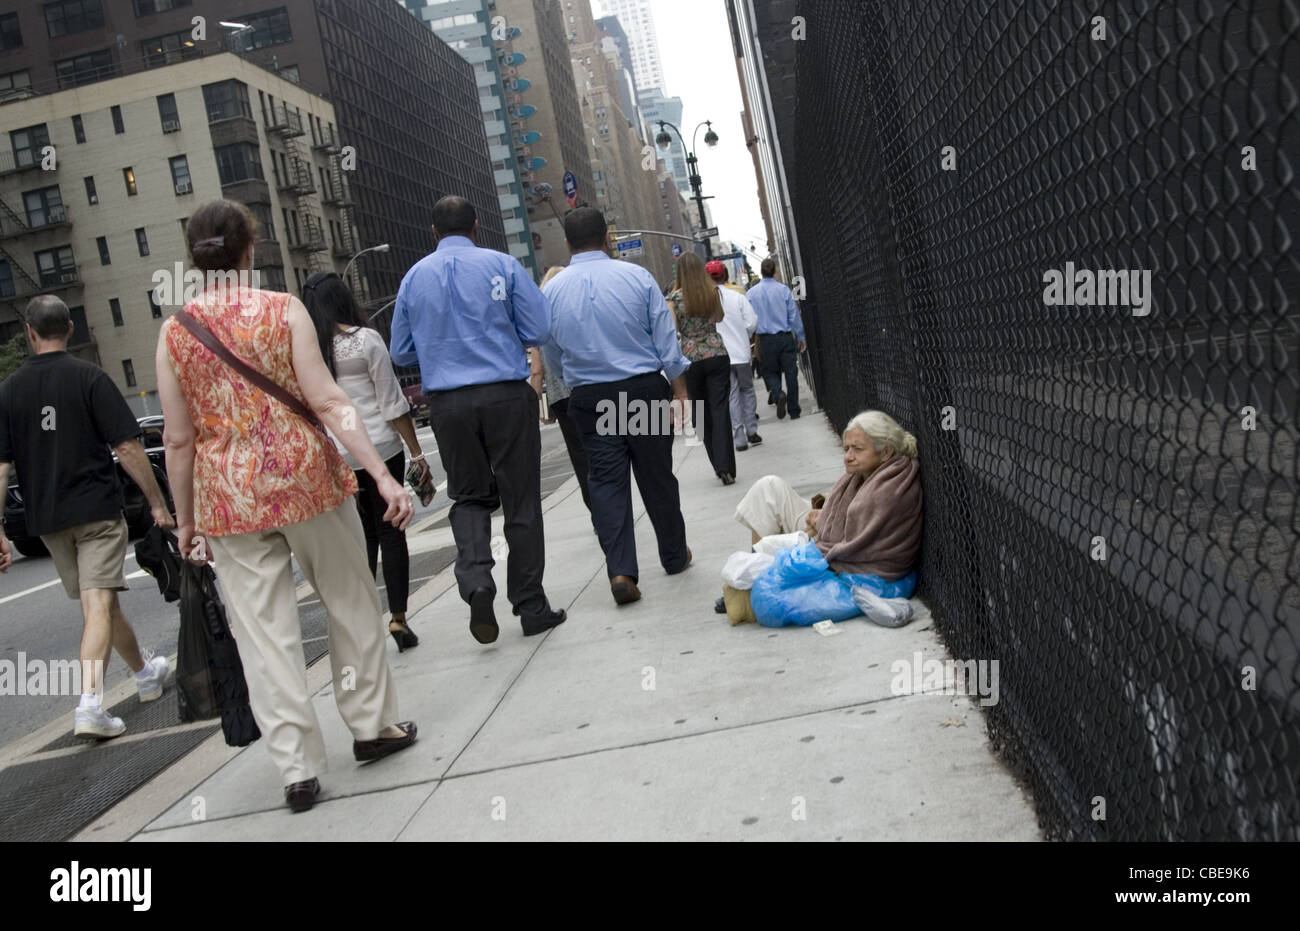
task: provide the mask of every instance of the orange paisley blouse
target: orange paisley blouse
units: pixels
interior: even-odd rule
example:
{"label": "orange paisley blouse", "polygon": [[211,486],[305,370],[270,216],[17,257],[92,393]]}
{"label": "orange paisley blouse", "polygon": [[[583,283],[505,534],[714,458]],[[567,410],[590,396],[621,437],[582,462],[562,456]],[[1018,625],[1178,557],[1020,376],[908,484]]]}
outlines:
{"label": "orange paisley blouse", "polygon": [[[337,507],[358,491],[354,474],[329,440],[283,404],[244,379],[172,319],[165,322],[166,346],[196,432],[194,475],[195,531],[212,536],[228,536],[271,529],[305,521]],[[239,287],[224,304],[207,292],[184,308],[242,360],[306,403],[292,366],[292,348],[288,317],[289,294]]]}

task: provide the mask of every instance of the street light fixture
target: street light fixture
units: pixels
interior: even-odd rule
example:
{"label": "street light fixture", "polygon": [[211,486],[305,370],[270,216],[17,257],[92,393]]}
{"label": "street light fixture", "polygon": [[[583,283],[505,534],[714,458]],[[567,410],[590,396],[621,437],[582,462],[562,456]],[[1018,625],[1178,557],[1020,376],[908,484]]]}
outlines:
{"label": "street light fixture", "polygon": [[[692,136],[692,146],[687,152],[687,161],[689,173],[689,182],[693,191],[698,210],[701,231],[708,229],[704,205],[705,198],[702,193],[702,181],[697,169],[698,161],[694,151],[696,138],[701,127],[707,127],[704,139],[707,146],[713,148],[718,144],[719,136],[711,129],[711,121],[706,120],[697,125]],[[667,150],[671,145],[672,138],[666,129],[671,127],[686,150],[686,145],[678,127],[668,121],[658,120],[660,130],[656,137],[656,143],[661,150]],[[711,259],[713,255],[709,236],[703,239],[707,259]]]}
{"label": "street light fixture", "polygon": [[[346,281],[348,272],[359,257],[369,252],[387,253],[390,249],[390,244],[386,243],[367,248],[357,252],[349,262],[340,277]],[[353,285],[354,292],[358,289]]]}

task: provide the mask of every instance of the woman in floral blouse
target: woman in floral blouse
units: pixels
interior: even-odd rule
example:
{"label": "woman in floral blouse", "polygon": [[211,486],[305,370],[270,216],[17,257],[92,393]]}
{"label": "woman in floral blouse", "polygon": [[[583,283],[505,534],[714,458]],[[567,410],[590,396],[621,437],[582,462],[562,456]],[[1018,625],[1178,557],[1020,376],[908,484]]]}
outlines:
{"label": "woman in floral blouse", "polygon": [[707,273],[703,261],[693,253],[686,253],[677,260],[676,269],[677,286],[666,298],[676,320],[682,352],[692,363],[686,374],[687,391],[693,410],[702,405],[704,410],[703,439],[711,464],[724,485],[734,484],[736,471],[729,406],[730,384],[730,360],[717,324],[723,320],[724,312],[717,285]]}

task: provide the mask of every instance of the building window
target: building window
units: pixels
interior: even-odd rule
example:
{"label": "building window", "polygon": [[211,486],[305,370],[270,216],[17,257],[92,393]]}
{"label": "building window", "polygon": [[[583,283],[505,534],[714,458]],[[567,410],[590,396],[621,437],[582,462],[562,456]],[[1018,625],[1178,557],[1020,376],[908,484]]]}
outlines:
{"label": "building window", "polygon": [[109,301],[111,317],[114,326],[119,327],[124,325],[119,298],[111,298]]}
{"label": "building window", "polygon": [[77,144],[84,144],[86,141],[82,117],[78,114],[71,117],[74,133],[74,137]]}
{"label": "building window", "polygon": [[149,256],[150,252],[145,228],[136,228],[135,232],[140,257]]}
{"label": "building window", "polygon": [[74,87],[95,82],[113,76],[116,72],[110,49],[103,49],[54,63],[60,89]]}
{"label": "building window", "polygon": [[177,131],[180,127],[179,115],[174,94],[169,93],[156,97],[162,129],[164,133]]}
{"label": "building window", "polygon": [[97,246],[102,267],[111,264],[111,260],[110,253],[106,237],[102,236],[96,239]]}
{"label": "building window", "polygon": [[240,17],[238,21],[253,28],[241,31],[236,35],[241,51],[249,51],[289,42],[293,40],[286,6],[269,11]]}
{"label": "building window", "polygon": [[201,57],[202,53],[193,38],[191,29],[147,39],[140,41],[141,57],[146,68],[154,68]]}
{"label": "building window", "polygon": [[122,362],[124,376],[127,387],[136,387],[137,383],[132,361],[131,359],[124,359]]}
{"label": "building window", "polygon": [[252,112],[249,102],[247,86],[241,82],[234,80],[230,80],[203,86],[203,91],[208,117],[210,123],[242,116],[252,119]]}
{"label": "building window", "polygon": [[183,155],[170,158],[169,163],[175,191],[179,195],[192,193],[192,182],[188,167],[187,157]]}
{"label": "building window", "polygon": [[276,233],[269,204],[263,203],[251,203],[246,205],[257,222],[259,241],[277,241]]}
{"label": "building window", "polygon": [[0,259],[0,297],[10,297],[14,296],[14,288],[11,268],[7,260]]}
{"label": "building window", "polygon": [[129,196],[134,196],[138,193],[133,168],[128,167],[123,169],[123,176],[127,192]]}
{"label": "building window", "polygon": [[291,65],[281,67],[278,72],[280,76],[296,84],[301,83],[300,79],[299,66],[295,65]]}
{"label": "building window", "polygon": [[162,317],[163,313],[162,305],[158,301],[158,296],[155,288],[146,292],[147,298],[149,302],[151,310],[151,316],[156,319]]}
{"label": "building window", "polygon": [[89,204],[94,205],[98,203],[97,193],[93,176],[88,176],[84,178],[87,199]]}
{"label": "building window", "polygon": [[265,180],[258,146],[248,143],[237,143],[213,149],[218,167],[220,182],[223,186],[250,179]]}
{"label": "building window", "polygon": [[151,15],[178,7],[187,7],[192,5],[192,0],[133,0],[134,12],[137,17]]}
{"label": "building window", "polygon": [[22,37],[17,13],[0,14],[0,50],[7,50],[19,48],[23,45]]}
{"label": "building window", "polygon": [[19,70],[0,75],[0,100],[10,96],[19,96],[30,89],[30,73],[26,70]]}
{"label": "building window", "polygon": [[115,105],[110,108],[115,134],[122,134],[125,132],[121,109],[119,105]]}
{"label": "building window", "polygon": [[58,185],[32,191],[24,192],[23,197],[24,207],[26,211],[28,227],[34,229],[64,221],[66,217]]}
{"label": "building window", "polygon": [[282,267],[276,267],[272,266],[263,268],[258,270],[266,290],[278,291],[282,292],[286,291],[286,284]]}
{"label": "building window", "polygon": [[50,144],[46,123],[29,127],[14,131],[10,133],[15,167],[22,168],[34,166],[41,159],[43,149]]}
{"label": "building window", "polygon": [[35,253],[41,288],[45,288],[77,281],[77,275],[74,255],[70,246],[63,246]]}
{"label": "building window", "polygon": [[45,4],[44,11],[49,37],[58,37],[104,26],[103,10],[100,0],[58,0]]}

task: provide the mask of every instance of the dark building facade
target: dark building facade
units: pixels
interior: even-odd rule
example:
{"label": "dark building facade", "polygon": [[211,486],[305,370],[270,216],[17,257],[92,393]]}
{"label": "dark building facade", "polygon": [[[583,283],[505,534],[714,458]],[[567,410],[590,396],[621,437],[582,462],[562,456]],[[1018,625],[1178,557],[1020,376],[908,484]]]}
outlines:
{"label": "dark building facade", "polygon": [[392,246],[387,253],[368,253],[358,261],[366,281],[363,296],[380,304],[394,295],[404,271],[433,248],[430,208],[439,197],[456,192],[468,198],[478,210],[482,245],[505,251],[506,244],[472,67],[395,0],[298,0],[277,4],[272,0],[54,0],[0,13],[0,93],[47,93],[230,49],[332,101],[337,113],[339,139],[331,140],[349,180],[351,218],[359,236],[344,246],[353,252],[386,242]]}

